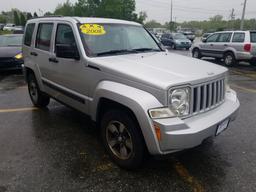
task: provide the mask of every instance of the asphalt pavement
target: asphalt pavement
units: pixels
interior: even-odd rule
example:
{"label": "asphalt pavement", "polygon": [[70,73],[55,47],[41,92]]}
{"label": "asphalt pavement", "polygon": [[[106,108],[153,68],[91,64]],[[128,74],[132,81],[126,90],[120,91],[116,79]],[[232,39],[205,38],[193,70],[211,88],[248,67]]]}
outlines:
{"label": "asphalt pavement", "polygon": [[[98,137],[98,133],[90,120],[84,115],[52,100],[47,110],[41,110],[33,107],[29,98],[28,92],[22,74],[18,72],[6,73],[0,73],[0,192],[57,192],[72,191],[76,192],[83,191],[120,191],[139,192],[143,191],[200,192],[206,191],[215,192],[256,192],[256,186],[256,106],[256,69],[246,64],[242,64],[230,70],[230,86],[237,91],[241,104],[240,113],[236,121],[231,124],[229,128],[218,137],[208,141],[199,147],[163,157],[151,157],[145,163],[141,169],[134,171],[125,171],[113,164],[106,155]],[[183,55],[190,55],[187,51],[173,51]],[[215,62],[213,59],[208,62]],[[220,65],[222,63],[214,63]]]}

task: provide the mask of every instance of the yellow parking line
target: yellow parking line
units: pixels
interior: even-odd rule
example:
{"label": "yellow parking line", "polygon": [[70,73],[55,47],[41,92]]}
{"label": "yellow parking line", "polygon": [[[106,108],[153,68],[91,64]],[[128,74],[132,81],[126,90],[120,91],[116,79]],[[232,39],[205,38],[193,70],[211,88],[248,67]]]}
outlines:
{"label": "yellow parking line", "polygon": [[245,91],[253,93],[256,93],[256,89],[245,88],[245,87],[240,86],[232,84],[231,83],[231,87],[239,89]]}
{"label": "yellow parking line", "polygon": [[0,109],[0,113],[6,113],[15,112],[30,111],[38,110],[39,109],[35,107],[31,107],[29,108],[22,108],[8,109]]}
{"label": "yellow parking line", "polygon": [[175,164],[175,168],[180,177],[186,182],[193,188],[193,192],[203,192],[205,191],[203,187],[199,181],[195,178],[189,174],[188,170],[179,162],[176,162]]}

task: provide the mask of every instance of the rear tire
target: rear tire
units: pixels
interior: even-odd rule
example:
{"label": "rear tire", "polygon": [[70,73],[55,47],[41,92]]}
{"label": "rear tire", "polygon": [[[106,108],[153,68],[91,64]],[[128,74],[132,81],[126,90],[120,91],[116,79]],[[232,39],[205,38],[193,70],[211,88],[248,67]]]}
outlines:
{"label": "rear tire", "polygon": [[192,57],[194,58],[201,59],[202,57],[200,50],[197,48],[195,48],[192,52]]}
{"label": "rear tire", "polygon": [[140,128],[137,122],[134,117],[130,113],[123,109],[113,109],[106,112],[101,119],[101,134],[103,143],[106,150],[109,155],[114,163],[115,163],[122,168],[127,169],[135,169],[139,167],[142,163],[144,159],[145,151],[146,147],[145,146],[143,137],[141,133]]}
{"label": "rear tire", "polygon": [[249,62],[251,66],[256,66],[256,60],[251,61]]}
{"label": "rear tire", "polygon": [[28,76],[28,89],[31,100],[34,105],[35,106],[40,108],[44,108],[49,104],[50,100],[50,99],[47,95],[42,92],[41,92],[36,79],[34,74],[33,73],[29,73]]}
{"label": "rear tire", "polygon": [[236,59],[233,53],[232,52],[228,52],[224,54],[224,59],[223,57],[225,66],[230,67],[232,67],[236,65],[237,63]]}

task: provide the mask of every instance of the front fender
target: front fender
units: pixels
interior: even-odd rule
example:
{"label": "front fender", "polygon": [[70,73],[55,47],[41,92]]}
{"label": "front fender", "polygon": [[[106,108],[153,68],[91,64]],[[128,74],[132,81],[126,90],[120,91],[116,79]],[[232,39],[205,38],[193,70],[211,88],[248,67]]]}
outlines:
{"label": "front fender", "polygon": [[148,114],[148,109],[162,107],[163,105],[151,94],[133,87],[118,83],[109,81],[104,81],[99,83],[95,91],[93,99],[89,107],[91,117],[95,122],[96,120],[98,104],[101,98],[105,98],[119,103],[127,107],[133,112],[137,119],[139,124],[146,143],[148,149],[151,154],[160,154],[161,152],[157,138],[155,134],[153,123],[151,119]]}

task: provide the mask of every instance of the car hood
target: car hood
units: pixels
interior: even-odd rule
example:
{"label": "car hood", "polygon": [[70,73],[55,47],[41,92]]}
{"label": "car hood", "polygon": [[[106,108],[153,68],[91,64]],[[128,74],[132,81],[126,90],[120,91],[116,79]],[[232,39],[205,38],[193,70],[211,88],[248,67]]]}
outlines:
{"label": "car hood", "polygon": [[22,49],[21,47],[0,47],[0,58],[5,57],[13,57],[18,54],[21,53]]}
{"label": "car hood", "polygon": [[171,53],[163,52],[157,52],[153,53],[133,54],[127,55],[102,57],[92,58],[91,63],[99,67],[103,72],[110,73],[114,75],[130,81],[134,81],[140,83],[160,89],[167,89],[171,86],[185,84],[191,84],[202,83],[200,82],[211,80],[223,75],[227,72],[227,69],[212,63],[201,60],[196,59],[189,57]]}

